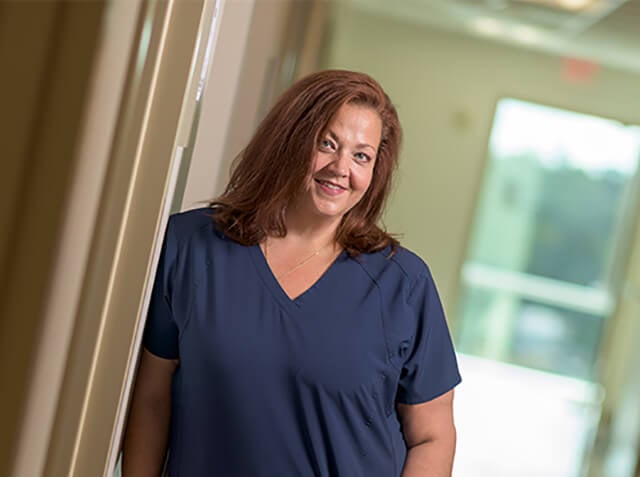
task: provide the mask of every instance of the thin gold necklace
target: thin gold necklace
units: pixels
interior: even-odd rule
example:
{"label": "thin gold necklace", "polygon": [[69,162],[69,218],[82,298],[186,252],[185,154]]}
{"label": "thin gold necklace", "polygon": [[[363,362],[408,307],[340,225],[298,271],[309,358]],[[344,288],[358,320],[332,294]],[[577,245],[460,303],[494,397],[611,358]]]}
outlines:
{"label": "thin gold necklace", "polygon": [[[325,249],[329,244],[325,244],[325,245],[317,249],[309,256],[304,259],[298,263],[293,267],[287,271],[276,276],[274,273],[274,275],[277,281],[289,275],[302,267],[314,258],[319,255],[321,251]],[[265,240],[264,245],[265,259],[268,264],[268,240]]]}

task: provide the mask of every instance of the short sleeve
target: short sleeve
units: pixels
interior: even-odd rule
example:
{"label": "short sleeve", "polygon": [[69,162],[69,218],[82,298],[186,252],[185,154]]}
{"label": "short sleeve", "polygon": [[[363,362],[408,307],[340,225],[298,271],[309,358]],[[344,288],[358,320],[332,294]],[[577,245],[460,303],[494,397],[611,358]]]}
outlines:
{"label": "short sleeve", "polygon": [[176,259],[177,251],[172,229],[172,221],[170,218],[165,234],[151,296],[145,327],[143,342],[145,348],[156,356],[167,359],[178,359],[178,329],[173,316],[171,299],[172,295],[172,277]]}
{"label": "short sleeve", "polygon": [[416,333],[407,351],[406,358],[401,374],[397,398],[399,402],[407,404],[417,404],[431,400],[447,392],[460,383],[461,379],[458,368],[456,356],[440,299],[433,278],[427,268],[417,281],[410,292],[408,299],[410,308],[416,315],[417,320]]}

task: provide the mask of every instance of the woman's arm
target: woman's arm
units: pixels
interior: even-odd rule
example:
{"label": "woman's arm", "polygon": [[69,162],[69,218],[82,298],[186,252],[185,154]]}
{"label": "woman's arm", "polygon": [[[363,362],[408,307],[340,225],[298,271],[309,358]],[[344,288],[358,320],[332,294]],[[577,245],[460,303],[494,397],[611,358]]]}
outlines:
{"label": "woman's arm", "polygon": [[162,470],[166,449],[170,422],[171,392],[171,383],[178,361],[165,359],[155,356],[144,348],[141,359],[128,418],[123,447],[122,477],[158,477]]}
{"label": "woman's arm", "polygon": [[410,405],[398,403],[397,407],[408,452],[403,471],[402,477],[451,477],[456,441],[456,432],[453,419],[453,389],[443,395],[425,403]]}

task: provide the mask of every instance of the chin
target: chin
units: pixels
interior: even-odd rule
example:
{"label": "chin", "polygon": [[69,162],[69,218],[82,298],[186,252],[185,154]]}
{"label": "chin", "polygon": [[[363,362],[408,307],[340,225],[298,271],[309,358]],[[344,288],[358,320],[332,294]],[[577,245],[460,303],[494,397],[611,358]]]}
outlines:
{"label": "chin", "polygon": [[328,204],[316,203],[314,205],[315,213],[319,216],[327,218],[340,218],[348,211],[343,207],[338,207],[333,204]]}
{"label": "chin", "polygon": [[317,210],[315,215],[320,218],[325,219],[339,219],[343,216],[345,212],[341,211],[331,211],[323,210],[319,209],[321,210]]}

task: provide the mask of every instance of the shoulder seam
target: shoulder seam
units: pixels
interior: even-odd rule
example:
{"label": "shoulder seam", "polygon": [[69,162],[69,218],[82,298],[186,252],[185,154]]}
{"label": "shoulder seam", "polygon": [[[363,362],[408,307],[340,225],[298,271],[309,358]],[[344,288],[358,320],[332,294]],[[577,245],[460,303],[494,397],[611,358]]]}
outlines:
{"label": "shoulder seam", "polygon": [[388,258],[388,259],[397,265],[405,276],[406,278],[410,278],[409,274],[403,265],[397,260],[396,255],[394,255]]}
{"label": "shoulder seam", "polygon": [[[181,238],[185,241],[187,241],[195,235],[199,231],[207,227],[212,227],[215,233],[215,229],[213,226],[213,219],[203,214],[203,216],[209,220],[200,224],[189,227],[181,227],[180,229],[186,233],[182,234]],[[194,213],[197,211],[202,211],[205,209],[194,209],[186,211],[175,213],[170,216],[170,221],[174,222],[173,229],[177,228],[176,219],[181,216],[184,217],[184,215],[190,213]],[[174,231],[174,238],[177,244],[180,243],[179,239],[179,235]]]}
{"label": "shoulder seam", "polygon": [[415,279],[411,284],[410,282],[409,291],[407,297],[407,303],[409,303],[410,304],[413,297],[415,291],[419,283],[429,275],[429,271],[428,268],[423,270],[419,273],[418,274]]}
{"label": "shoulder seam", "polygon": [[[386,349],[387,357],[391,356],[391,347],[389,339],[389,334],[385,325],[385,318],[383,313],[384,307],[382,304],[382,291],[377,279],[371,275],[370,271],[358,260],[353,260],[357,262],[360,268],[369,278],[374,285],[377,291],[378,299],[380,303],[380,310],[379,314],[380,324],[381,325]],[[385,260],[387,259],[385,256]]]}

